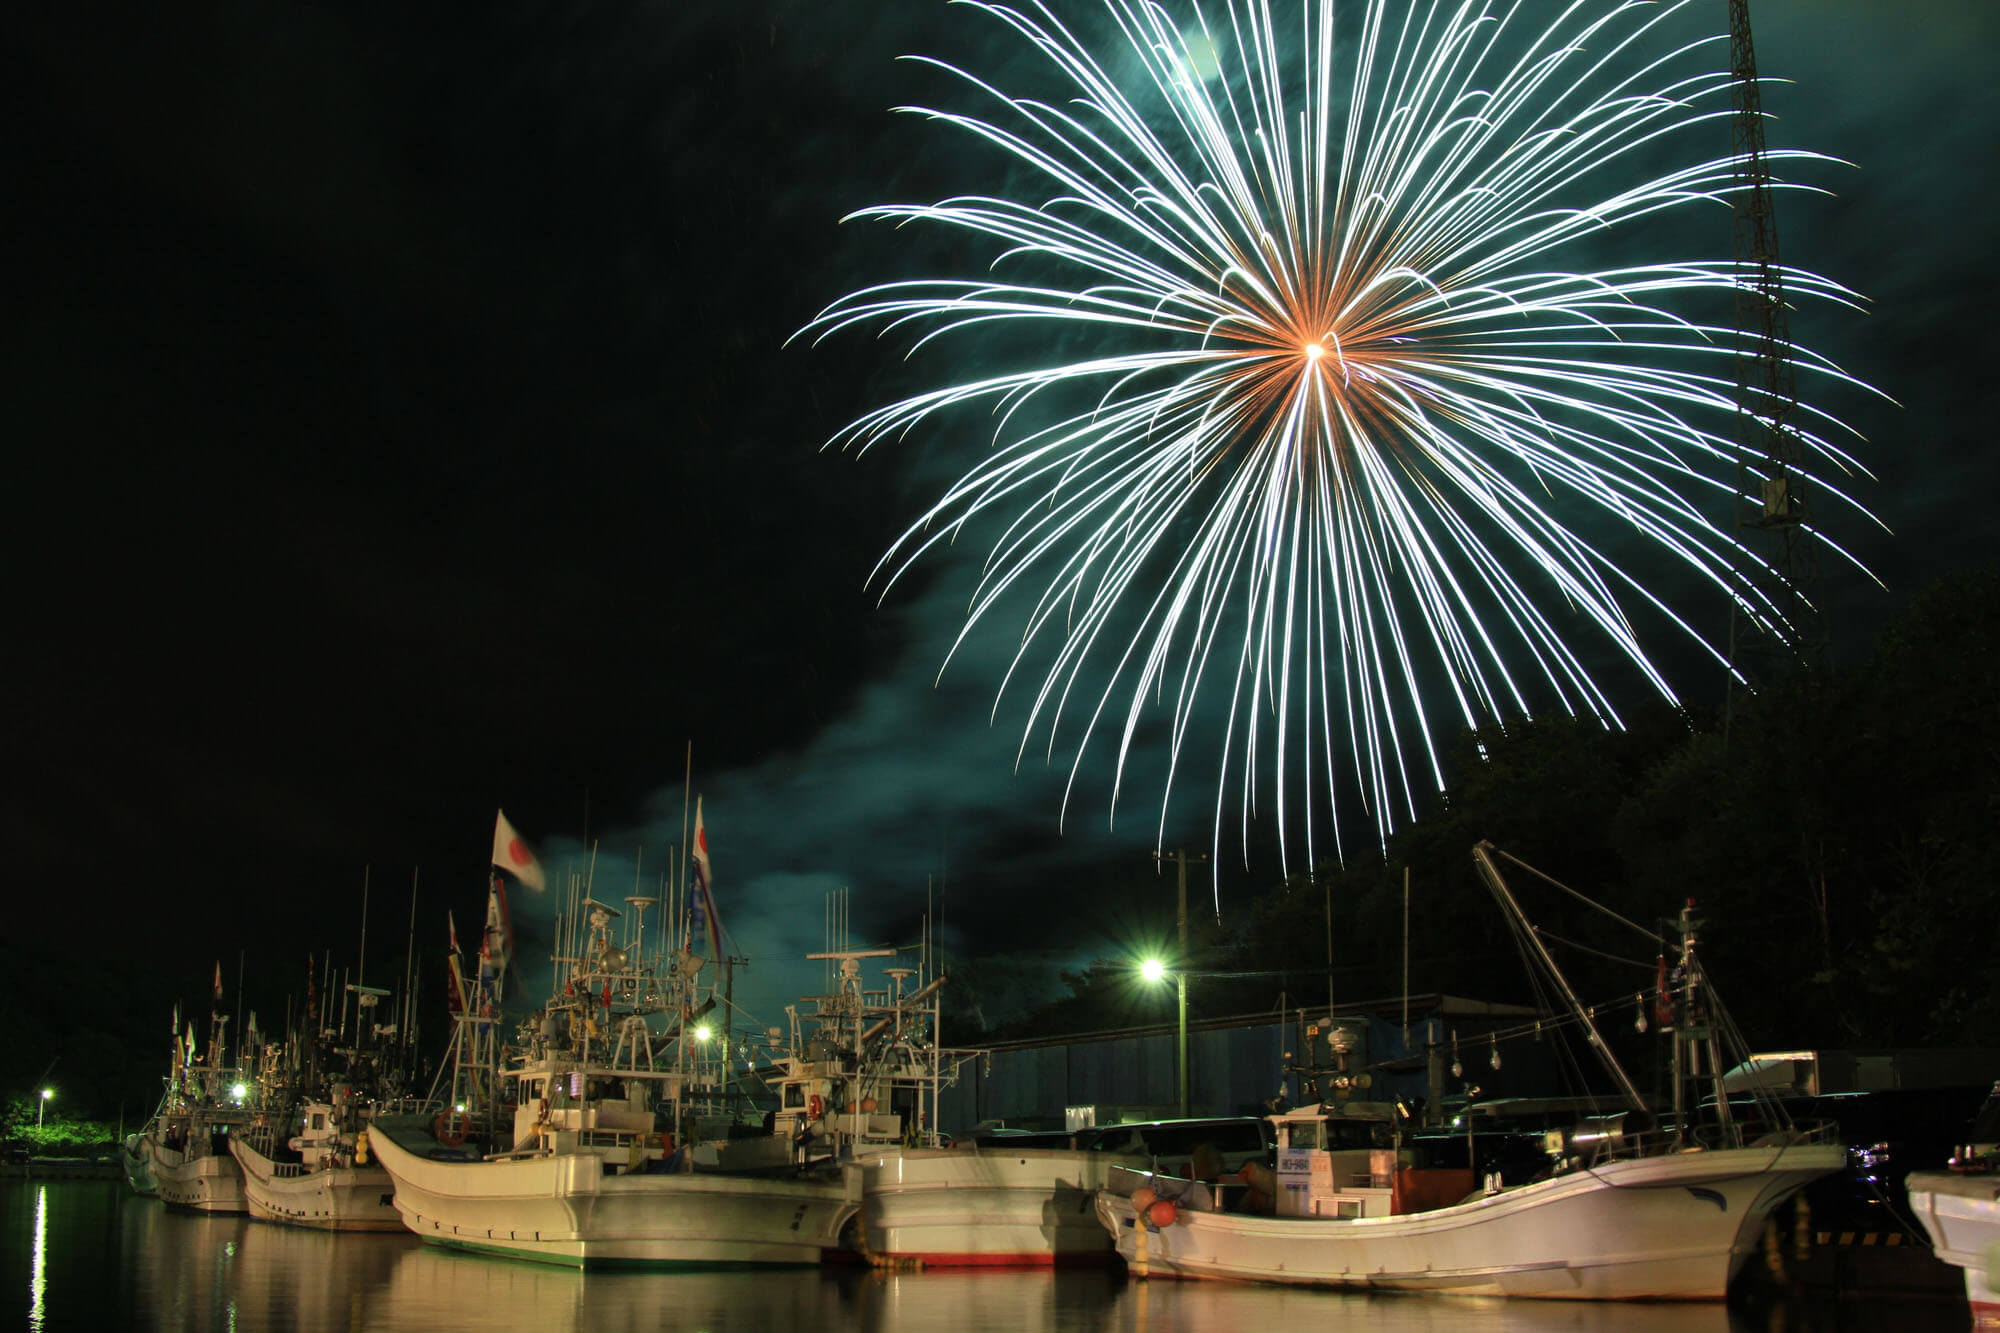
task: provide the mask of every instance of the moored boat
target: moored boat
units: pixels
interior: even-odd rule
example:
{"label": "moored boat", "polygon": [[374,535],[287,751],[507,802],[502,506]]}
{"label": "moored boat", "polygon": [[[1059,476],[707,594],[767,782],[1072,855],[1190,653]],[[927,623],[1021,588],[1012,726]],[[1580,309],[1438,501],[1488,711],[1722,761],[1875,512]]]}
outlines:
{"label": "moored boat", "polygon": [[1094,1212],[1095,1198],[1124,1159],[1072,1149],[975,1144],[968,1147],[864,1149],[855,1157],[862,1170],[863,1211],[849,1245],[870,1259],[935,1268],[1022,1268],[1107,1264],[1111,1245]]}
{"label": "moored boat", "polygon": [[1114,1166],[1144,1159],[1064,1147],[963,1141],[946,1146],[935,1125],[939,1090],[951,1071],[973,1052],[950,1052],[939,1045],[937,996],[946,978],[926,976],[927,968],[890,967],[885,984],[870,988],[860,975],[863,959],[894,957],[894,950],[836,950],[810,956],[836,964],[833,993],[809,998],[810,1011],[791,1010],[790,1054],[778,1060],[773,1079],[780,1101],[773,1122],[774,1138],[798,1158],[820,1155],[853,1163],[860,1171],[861,1208],[842,1240],[843,1251],[874,1263],[935,1268],[1026,1267],[1110,1263],[1110,1241],[1094,1217],[1093,1200]]}
{"label": "moored boat", "polygon": [[[235,1215],[246,1211],[241,1173],[230,1150],[230,1136],[254,1120],[257,1088],[236,1065],[225,1063],[228,1049],[224,1037],[228,1016],[211,1012],[211,1037],[206,1052],[197,1050],[191,1022],[184,1037],[176,1032],[172,1068],[166,1094],[155,1116],[128,1151],[137,1162],[127,1167],[127,1176],[136,1188],[150,1180],[155,1195],[172,1208]],[[215,1002],[222,1000],[220,964],[215,979]]]}
{"label": "moored boat", "polygon": [[228,1101],[176,1108],[162,1116],[141,1140],[146,1156],[146,1173],[154,1183],[156,1196],[171,1207],[203,1212],[239,1214],[247,1212],[242,1175],[230,1150],[230,1134],[248,1124],[251,1118],[238,1103]]}
{"label": "moored boat", "polygon": [[[1721,1300],[1757,1245],[1772,1211],[1809,1182],[1842,1169],[1846,1151],[1821,1127],[1796,1127],[1773,1098],[1749,1116],[1723,1096],[1685,1098],[1698,1073],[1713,1083],[1725,1067],[1720,1048],[1732,1030],[1698,960],[1692,908],[1682,912],[1678,968],[1657,997],[1676,1061],[1676,1104],[1663,1118],[1645,1104],[1513,899],[1488,843],[1474,850],[1479,871],[1573,1009],[1570,1020],[1619,1086],[1626,1109],[1547,1135],[1548,1165],[1532,1180],[1510,1185],[1496,1172],[1481,1182],[1470,1168],[1432,1169],[1401,1131],[1401,1107],[1336,1099],[1272,1118],[1278,1137],[1277,1172],[1249,1174],[1237,1193],[1218,1183],[1122,1171],[1097,1198],[1096,1213],[1134,1274],[1491,1296],[1581,1300]],[[1367,1085],[1356,1078],[1335,1085],[1349,1091]]]}
{"label": "moored boat", "polygon": [[250,1215],[262,1221],[333,1231],[402,1231],[403,1222],[393,1205],[394,1184],[386,1171],[371,1159],[368,1131],[344,1086],[330,1102],[307,1102],[298,1110],[302,1131],[287,1141],[288,1156],[278,1160],[271,1138],[254,1132],[232,1136],[229,1146],[242,1172],[245,1203]]}
{"label": "moored boat", "polygon": [[2000,1083],[1996,1085],[1974,1122],[1968,1142],[1957,1150],[1944,1170],[1911,1171],[1904,1181],[1909,1206],[1932,1241],[1936,1258],[1962,1270],[1967,1299],[1976,1328],[2000,1328]]}
{"label": "moored boat", "polygon": [[[720,1085],[690,1026],[702,960],[682,948],[648,947],[645,917],[657,898],[627,897],[631,916],[613,937],[620,910],[573,892],[559,943],[551,997],[519,1031],[521,1052],[503,1073],[510,1096],[453,1104],[430,1129],[378,1121],[369,1134],[372,1151],[394,1180],[394,1206],[408,1229],[433,1244],[573,1267],[723,1267],[818,1264],[860,1202],[859,1170],[849,1166],[782,1162],[754,1173],[698,1169],[686,1140],[703,1107],[700,1091]],[[460,1012],[462,1034],[499,1021],[481,1000]]]}
{"label": "moored boat", "polygon": [[631,1267],[704,1268],[817,1265],[860,1200],[858,1178],[780,1178],[667,1170],[636,1135],[605,1131],[557,1131],[557,1145],[524,1156],[467,1162],[432,1159],[381,1131],[370,1137],[395,1182],[395,1205],[407,1227],[425,1241],[449,1247],[581,1268]]}

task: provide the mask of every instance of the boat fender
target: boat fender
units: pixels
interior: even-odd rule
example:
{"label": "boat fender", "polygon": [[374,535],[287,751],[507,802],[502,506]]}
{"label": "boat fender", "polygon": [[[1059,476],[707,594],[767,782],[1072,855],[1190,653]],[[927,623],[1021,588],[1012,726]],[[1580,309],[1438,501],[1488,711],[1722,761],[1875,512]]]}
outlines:
{"label": "boat fender", "polygon": [[1169,1199],[1156,1199],[1147,1210],[1147,1219],[1154,1227],[1163,1229],[1175,1224],[1179,1217],[1179,1210],[1175,1202]]}
{"label": "boat fender", "polygon": [[1151,1186],[1140,1186],[1131,1193],[1131,1203],[1136,1215],[1144,1216],[1158,1197],[1156,1192]]}
{"label": "boat fender", "polygon": [[817,1094],[812,1094],[808,1100],[808,1119],[816,1122],[823,1117],[825,1107],[822,1097]]}
{"label": "boat fender", "polygon": [[369,1158],[369,1146],[368,1131],[364,1129],[357,1133],[354,1149],[354,1157],[356,1165],[367,1165]]}

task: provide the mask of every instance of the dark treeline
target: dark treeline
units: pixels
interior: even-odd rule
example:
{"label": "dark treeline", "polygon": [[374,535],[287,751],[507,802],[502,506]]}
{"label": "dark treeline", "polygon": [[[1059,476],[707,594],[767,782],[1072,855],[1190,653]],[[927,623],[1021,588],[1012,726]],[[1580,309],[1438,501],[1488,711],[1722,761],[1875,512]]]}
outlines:
{"label": "dark treeline", "polygon": [[[1406,944],[1409,991],[1533,1003],[1518,949],[1469,854],[1482,838],[1639,926],[1665,935],[1684,900],[1697,901],[1704,958],[1754,1046],[1993,1046],[2000,1028],[2000,901],[1991,878],[2000,841],[2000,570],[1952,578],[1918,597],[1857,667],[1793,675],[1734,705],[1725,740],[1720,707],[1705,713],[1658,707],[1627,715],[1622,731],[1562,717],[1503,724],[1460,737],[1437,808],[1383,849],[1298,875],[1224,916],[1194,912],[1189,1011],[1196,1018],[1385,999],[1403,994]],[[1582,906],[1524,870],[1507,867],[1509,882],[1588,1002],[1630,997],[1653,984],[1660,946]],[[1171,987],[1141,989],[1123,957],[1065,976],[1071,994],[982,1039],[1058,1034],[1172,1019]],[[969,1040],[974,996],[960,993],[955,1040]]]}

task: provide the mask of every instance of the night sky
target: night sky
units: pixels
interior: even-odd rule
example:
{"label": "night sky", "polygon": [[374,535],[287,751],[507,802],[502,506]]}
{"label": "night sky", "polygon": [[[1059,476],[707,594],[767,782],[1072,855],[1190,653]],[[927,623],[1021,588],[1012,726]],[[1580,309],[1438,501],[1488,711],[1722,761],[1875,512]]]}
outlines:
{"label": "night sky", "polygon": [[[867,338],[784,345],[828,301],[905,263],[900,237],[839,218],[866,204],[927,195],[959,141],[887,108],[933,90],[903,53],[977,54],[995,27],[931,0],[487,5],[476,28],[439,6],[267,2],[133,15],[81,2],[14,19],[7,261],[6,770],[0,825],[10,847],[15,957],[103,957],[140,968],[134,1006],[199,999],[217,958],[267,1005],[300,986],[307,953],[353,953],[367,867],[371,958],[401,957],[415,874],[420,941],[440,947],[447,907],[471,933],[496,807],[559,865],[594,843],[608,897],[653,880],[682,835],[684,764],[704,799],[720,914],[750,967],[738,990],[759,1023],[775,1022],[798,977],[787,961],[821,945],[824,893],[850,886],[862,938],[907,943],[931,892],[959,956],[1015,955],[1032,976],[1112,947],[1098,902],[1157,888],[1166,928],[1172,882],[1151,879],[1156,817],[1142,798],[1107,829],[1103,788],[1082,791],[1057,832],[1065,760],[1016,759],[1018,715],[988,725],[997,669],[978,652],[935,679],[964,603],[971,559],[933,563],[879,606],[869,569],[927,495],[923,441],[857,459],[819,450],[841,424],[919,382]],[[1938,577],[1990,561],[1994,143],[2000,10],[1982,1],[1759,0],[1757,42],[1775,143],[1809,146],[1855,164],[1812,174],[1835,195],[1779,199],[1783,256],[1865,293],[1871,314],[1806,308],[1792,331],[1897,401],[1842,400],[1879,480],[1860,492],[1897,536],[1844,531],[1890,592],[1828,569],[1836,654],[1854,655],[1909,596]],[[1268,855],[1223,873],[1224,905],[1279,878]],[[515,896],[529,949],[551,905]],[[1200,805],[1166,843],[1207,846]],[[1732,243],[1721,212],[1708,254]]]}

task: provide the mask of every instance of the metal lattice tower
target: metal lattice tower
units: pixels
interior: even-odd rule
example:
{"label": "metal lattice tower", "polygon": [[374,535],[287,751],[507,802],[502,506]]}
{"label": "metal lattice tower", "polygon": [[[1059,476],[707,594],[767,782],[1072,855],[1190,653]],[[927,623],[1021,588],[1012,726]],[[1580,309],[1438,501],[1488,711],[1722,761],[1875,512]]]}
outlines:
{"label": "metal lattice tower", "polygon": [[[1735,549],[1729,651],[1728,701],[1724,711],[1724,737],[1733,705],[1745,687],[1766,682],[1788,661],[1816,669],[1824,665],[1825,628],[1819,593],[1817,539],[1812,526],[1803,468],[1804,442],[1788,420],[1796,404],[1788,324],[1748,0],[1729,0],[1732,76],[1737,331],[1737,472],[1731,519]],[[1745,607],[1757,608],[1766,628]]]}

